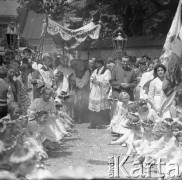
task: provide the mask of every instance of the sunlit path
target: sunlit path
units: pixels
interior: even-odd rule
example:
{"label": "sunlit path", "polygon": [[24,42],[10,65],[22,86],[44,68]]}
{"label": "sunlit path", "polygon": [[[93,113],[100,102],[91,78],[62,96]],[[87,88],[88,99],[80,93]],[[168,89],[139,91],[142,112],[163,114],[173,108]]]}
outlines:
{"label": "sunlit path", "polygon": [[[89,171],[91,175],[98,177],[108,177],[109,171],[108,159],[110,156],[122,154],[122,157],[126,151],[126,148],[122,147],[118,145],[108,145],[108,144],[112,138],[109,132],[104,129],[98,129],[100,130],[94,129],[87,129],[88,125],[89,124],[80,124],[82,125],[77,125],[74,129],[73,135],[74,136],[65,138],[65,139],[60,149],[49,153],[49,157],[51,157],[45,162],[49,165],[48,167],[52,172],[57,171],[63,168],[66,168],[71,166],[75,167],[76,166],[80,166],[84,167],[87,171]],[[127,163],[126,168],[128,165]]]}

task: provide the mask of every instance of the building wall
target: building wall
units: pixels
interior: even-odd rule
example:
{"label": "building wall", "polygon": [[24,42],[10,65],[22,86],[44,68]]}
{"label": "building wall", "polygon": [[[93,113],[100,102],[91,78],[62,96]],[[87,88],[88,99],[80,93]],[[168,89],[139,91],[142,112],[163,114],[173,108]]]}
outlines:
{"label": "building wall", "polygon": [[[153,59],[155,58],[159,58],[161,54],[162,50],[162,46],[154,46],[152,47],[134,47],[126,48],[127,55],[133,56],[140,57],[144,55],[148,55],[149,57]],[[85,60],[88,60],[88,56],[89,58],[101,56],[102,57],[105,59],[108,59],[106,58],[111,57],[116,58],[116,54],[114,50],[112,49],[101,49],[100,52],[100,54],[98,50],[94,50],[90,51],[90,53],[87,51],[78,51],[78,57]]]}

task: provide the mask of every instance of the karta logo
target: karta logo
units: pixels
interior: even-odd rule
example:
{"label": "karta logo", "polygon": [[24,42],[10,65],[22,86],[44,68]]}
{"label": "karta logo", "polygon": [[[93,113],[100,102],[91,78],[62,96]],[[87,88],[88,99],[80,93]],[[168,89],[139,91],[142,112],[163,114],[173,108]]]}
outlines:
{"label": "karta logo", "polygon": [[[109,166],[109,177],[112,178],[130,177],[135,178],[143,177],[148,178],[154,177],[167,178],[176,178],[181,177],[181,175],[179,169],[179,164],[175,163],[166,163],[166,158],[158,158],[157,162],[155,164],[153,163],[146,163],[140,164],[137,162],[132,163],[129,168],[128,168],[129,165],[127,165],[125,163],[127,159],[125,158],[127,157],[122,158],[121,156],[114,156],[110,157],[108,162]],[[127,166],[127,168],[125,167],[126,166]]]}

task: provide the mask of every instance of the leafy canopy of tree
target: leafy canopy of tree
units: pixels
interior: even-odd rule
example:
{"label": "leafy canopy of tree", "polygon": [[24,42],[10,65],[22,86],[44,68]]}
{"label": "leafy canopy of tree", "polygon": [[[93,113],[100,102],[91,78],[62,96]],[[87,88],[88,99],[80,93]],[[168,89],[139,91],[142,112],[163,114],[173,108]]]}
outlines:
{"label": "leafy canopy of tree", "polygon": [[20,1],[23,6],[29,10],[33,10],[38,13],[42,13],[52,16],[50,17],[56,21],[62,20],[61,19],[63,18],[68,5],[68,1],[66,0],[17,0]]}
{"label": "leafy canopy of tree", "polygon": [[25,4],[28,9],[32,9],[39,13],[45,13],[51,15],[51,18],[57,21],[62,20],[66,13],[74,12],[76,17],[82,17],[82,23],[78,22],[71,22],[71,26],[72,28],[81,26],[86,23],[92,19],[95,23],[102,22],[102,37],[104,38],[112,36],[113,32],[117,29],[120,24],[122,24],[124,30],[128,36],[132,36],[151,35],[163,35],[167,34],[176,10],[179,0],[24,0]]}

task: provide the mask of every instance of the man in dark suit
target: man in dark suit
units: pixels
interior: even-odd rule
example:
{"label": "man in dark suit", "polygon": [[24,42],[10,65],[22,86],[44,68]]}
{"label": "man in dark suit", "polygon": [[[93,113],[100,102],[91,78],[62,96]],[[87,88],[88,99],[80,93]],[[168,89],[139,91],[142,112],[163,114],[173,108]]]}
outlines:
{"label": "man in dark suit", "polygon": [[137,83],[137,76],[134,70],[134,69],[131,68],[129,64],[130,64],[130,60],[131,61],[129,56],[123,56],[118,62],[117,68],[113,69],[111,77],[110,83],[112,87],[113,95],[116,99],[117,98],[119,97],[119,93],[123,91],[128,93],[130,96],[130,100],[134,100],[134,98],[133,89],[136,87]]}

